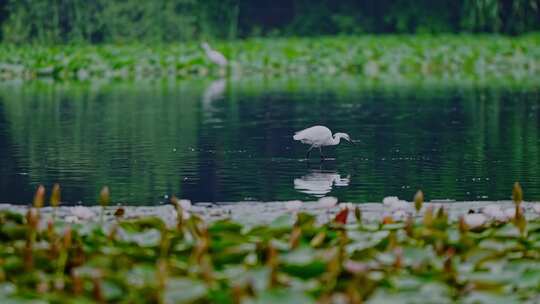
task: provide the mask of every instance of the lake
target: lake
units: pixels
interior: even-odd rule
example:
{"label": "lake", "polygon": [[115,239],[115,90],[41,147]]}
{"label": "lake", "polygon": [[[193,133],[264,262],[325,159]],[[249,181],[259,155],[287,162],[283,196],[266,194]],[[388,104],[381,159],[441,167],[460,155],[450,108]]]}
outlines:
{"label": "lake", "polygon": [[[0,88],[0,203],[29,203],[37,186],[43,183],[49,190],[55,182],[61,183],[63,200],[69,203],[94,204],[101,187],[108,184],[114,202],[138,205],[161,204],[172,194],[198,202],[270,201],[299,199],[312,200],[325,195],[335,196],[344,201],[362,202],[381,201],[383,197],[393,195],[410,200],[418,188],[423,189],[427,199],[478,200],[509,200],[514,181],[521,181],[527,200],[540,200],[540,85],[511,83],[468,85],[444,81],[428,82],[387,83],[374,81],[366,83],[359,78],[265,79],[244,80],[204,80],[90,84],[80,83],[70,84],[39,82],[24,84],[4,84]],[[358,144],[345,143],[325,150],[329,160],[321,163],[317,151],[313,151],[310,162],[303,158],[308,147],[292,140],[294,132],[316,124],[326,125],[334,132],[347,132]]]}

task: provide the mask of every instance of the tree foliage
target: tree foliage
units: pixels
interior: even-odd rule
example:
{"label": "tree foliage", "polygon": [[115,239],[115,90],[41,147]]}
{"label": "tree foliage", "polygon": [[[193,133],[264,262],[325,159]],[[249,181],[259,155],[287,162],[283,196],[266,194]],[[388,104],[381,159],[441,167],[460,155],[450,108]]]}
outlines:
{"label": "tree foliage", "polygon": [[266,35],[303,35],[378,33],[408,33],[483,32],[517,34],[540,29],[540,0],[443,0],[439,1],[419,0],[414,2],[399,0],[334,1],[330,0],[309,1],[305,0],[265,0],[257,1],[235,0],[161,0],[147,1],[125,0],[0,0],[0,20],[3,41],[19,43],[31,41],[52,43],[69,42],[88,42],[92,43],[137,41],[156,42],[180,41],[207,38],[229,38]]}

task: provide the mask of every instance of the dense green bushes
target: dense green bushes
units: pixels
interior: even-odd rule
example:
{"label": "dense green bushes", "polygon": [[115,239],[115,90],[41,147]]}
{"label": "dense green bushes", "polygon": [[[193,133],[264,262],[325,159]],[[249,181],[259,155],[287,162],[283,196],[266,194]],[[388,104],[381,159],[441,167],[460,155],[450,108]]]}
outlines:
{"label": "dense green bushes", "polygon": [[159,1],[112,1],[100,0],[92,1],[80,0],[66,1],[24,0],[22,1],[8,1],[7,9],[8,15],[2,26],[5,41],[14,42],[25,42],[29,41],[46,42],[98,42],[111,41],[118,42],[144,40],[149,41],[166,41],[191,39],[209,28],[201,25],[207,24],[208,20],[200,20],[204,9],[199,5],[195,5],[193,1],[185,0]]}
{"label": "dense green bushes", "polygon": [[220,39],[264,35],[310,35],[333,34],[384,33],[494,32],[517,34],[540,29],[540,0],[445,0],[439,1],[421,0],[413,2],[402,0],[336,1],[274,0],[252,1],[230,0],[161,0],[147,1],[125,0],[0,0],[0,22],[4,41],[19,43],[32,41],[45,43],[74,42],[124,42],[143,41],[152,42],[161,41],[165,42],[213,37]]}

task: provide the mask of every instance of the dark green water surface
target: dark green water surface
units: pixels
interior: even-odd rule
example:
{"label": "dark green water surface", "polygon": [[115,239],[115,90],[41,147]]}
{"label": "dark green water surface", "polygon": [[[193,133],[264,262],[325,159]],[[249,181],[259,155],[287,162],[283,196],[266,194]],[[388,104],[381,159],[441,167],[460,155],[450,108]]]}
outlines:
{"label": "dark green water surface", "polygon": [[[49,189],[54,182],[61,183],[65,202],[93,204],[102,185],[110,186],[114,203],[159,204],[172,194],[199,202],[229,202],[247,200],[309,200],[325,195],[335,195],[341,200],[358,202],[377,201],[392,194],[410,200],[417,189],[422,187],[428,199],[485,200],[509,199],[513,181],[521,181],[527,200],[540,200],[540,85],[468,85],[416,83],[386,85],[382,83],[363,84],[360,79],[336,79],[283,80],[255,79],[239,81],[196,81],[169,83],[56,84],[36,83],[21,85],[4,85],[0,87],[0,202],[29,203],[36,188],[41,182]],[[327,125],[333,132],[347,132],[358,142],[356,146],[345,143],[325,150],[330,160],[320,163],[316,152],[310,162],[303,160],[307,147],[292,140],[293,132],[315,124]]]}

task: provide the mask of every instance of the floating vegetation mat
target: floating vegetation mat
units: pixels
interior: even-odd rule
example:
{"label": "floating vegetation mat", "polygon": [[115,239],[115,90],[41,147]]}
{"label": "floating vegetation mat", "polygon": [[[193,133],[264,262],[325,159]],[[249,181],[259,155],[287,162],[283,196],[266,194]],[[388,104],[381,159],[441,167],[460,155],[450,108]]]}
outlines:
{"label": "floating vegetation mat", "polygon": [[[399,223],[386,216],[378,223],[362,223],[360,208],[347,206],[326,224],[318,225],[313,215],[292,212],[275,220],[270,224],[250,228],[228,220],[207,223],[186,210],[186,204],[173,198],[177,221],[171,228],[159,218],[124,219],[124,210],[120,208],[115,212],[116,220],[112,222],[73,224],[51,219],[44,224],[40,218],[40,208],[43,204],[44,189],[40,186],[34,200],[34,208],[28,208],[26,215],[5,211],[0,212],[0,303],[357,303],[538,303],[540,292],[540,220],[527,220],[521,210],[522,190],[516,185],[513,196],[517,212],[511,221],[484,221],[479,214],[465,215],[456,222],[449,222],[446,210],[429,208],[420,216],[410,216]],[[58,206],[60,189],[56,185],[51,194],[51,206]],[[423,197],[420,192],[414,199],[416,210],[422,209]],[[100,193],[100,202],[104,207],[108,202],[108,188]],[[346,222],[349,215],[356,218],[354,225]]]}
{"label": "floating vegetation mat", "polygon": [[343,74],[362,75],[365,79],[424,77],[436,77],[442,80],[470,78],[479,79],[497,79],[501,78],[524,79],[540,74],[540,34],[531,34],[518,37],[486,35],[394,36],[358,36],[303,38],[269,38],[213,43],[212,47],[225,55],[229,61],[229,65],[222,69],[212,63],[198,43],[154,45],[105,45],[17,46],[6,44],[0,46],[0,79],[14,79],[23,80],[41,78],[72,80],[106,79],[177,78],[209,76],[223,76],[227,73],[235,76],[261,74],[266,75],[330,75]]}

